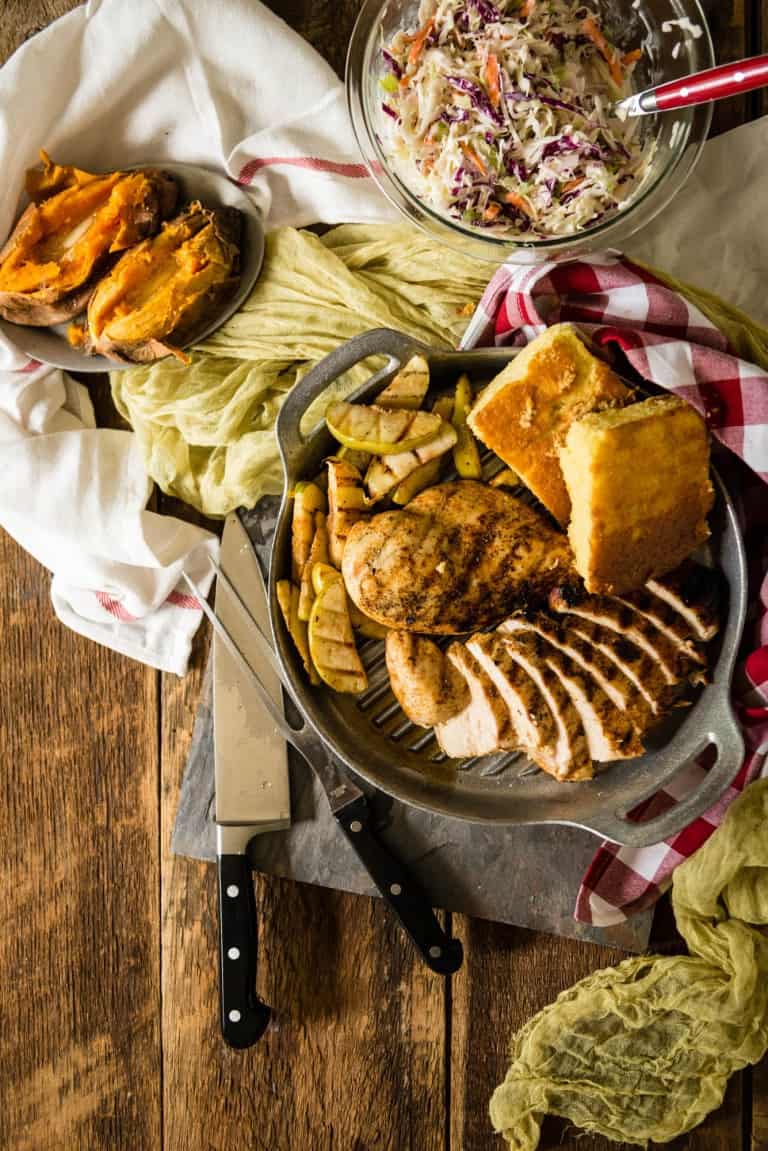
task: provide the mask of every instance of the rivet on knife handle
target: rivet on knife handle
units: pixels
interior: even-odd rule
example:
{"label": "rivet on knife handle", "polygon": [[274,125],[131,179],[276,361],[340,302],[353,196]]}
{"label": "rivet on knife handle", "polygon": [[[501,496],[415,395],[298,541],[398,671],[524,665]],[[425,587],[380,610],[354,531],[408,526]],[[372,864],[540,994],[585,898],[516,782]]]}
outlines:
{"label": "rivet on knife handle", "polygon": [[221,1030],[225,1041],[234,1048],[246,1048],[255,1044],[265,1031],[271,1017],[271,1010],[256,994],[255,987],[257,959],[256,912],[253,884],[249,860],[246,854],[230,854],[218,856],[220,931],[220,966]]}
{"label": "rivet on knife handle", "polygon": [[336,818],[342,827],[350,843],[384,898],[397,914],[405,930],[429,968],[438,974],[449,975],[459,970],[463,960],[463,950],[460,940],[448,937],[441,927],[427,898],[416,884],[412,875],[383,847],[370,828],[370,811],[364,795],[353,802],[335,812]]}

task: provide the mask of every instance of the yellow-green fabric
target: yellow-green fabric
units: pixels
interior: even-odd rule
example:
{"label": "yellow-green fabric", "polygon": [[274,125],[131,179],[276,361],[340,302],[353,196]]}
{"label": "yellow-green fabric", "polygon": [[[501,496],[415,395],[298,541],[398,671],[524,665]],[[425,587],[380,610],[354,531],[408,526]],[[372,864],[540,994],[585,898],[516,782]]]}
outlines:
{"label": "yellow-green fabric", "polygon": [[[263,273],[246,303],[221,329],[194,349],[190,367],[168,358],[151,366],[112,373],[111,382],[115,405],[136,432],[148,473],[165,492],[179,497],[210,516],[223,516],[238,506],[252,507],[262,495],[281,491],[281,473],[273,428],[284,395],[318,360],[346,340],[373,327],[394,327],[438,347],[456,347],[490,275],[490,266],[432,243],[423,233],[407,225],[342,225],[321,236],[285,227],[268,234]],[[661,281],[681,292],[721,328],[738,354],[768,369],[768,331],[712,295],[652,269]],[[375,365],[360,365],[336,390],[344,392],[361,382]]]}
{"label": "yellow-green fabric", "polygon": [[[262,276],[243,307],[214,335],[194,349],[190,367],[169,359],[150,366],[111,373],[111,386],[116,407],[136,431],[148,472],[164,492],[178,496],[210,516],[223,516],[238,506],[252,507],[262,495],[281,491],[281,472],[273,429],[280,405],[287,391],[320,359],[349,338],[376,327],[393,327],[438,347],[456,347],[489,277],[488,266],[433,244],[422,233],[405,225],[340,226],[322,236],[285,227],[268,234]],[[370,375],[371,364],[359,366],[339,387],[348,391]]]}
{"label": "yellow-green fabric", "polygon": [[538,1146],[540,1124],[546,1113],[564,1117],[579,1127],[615,1140],[646,1146],[649,1140],[666,1143],[697,1125],[722,1102],[727,1081],[734,1072],[761,1059],[768,1048],[768,828],[768,779],[752,784],[731,806],[722,825],[699,851],[675,871],[672,892],[675,920],[690,952],[689,956],[633,958],[583,979],[528,1022],[512,1041],[511,1064],[503,1084],[496,1089],[490,1104],[491,1121],[514,1151],[533,1151]]}

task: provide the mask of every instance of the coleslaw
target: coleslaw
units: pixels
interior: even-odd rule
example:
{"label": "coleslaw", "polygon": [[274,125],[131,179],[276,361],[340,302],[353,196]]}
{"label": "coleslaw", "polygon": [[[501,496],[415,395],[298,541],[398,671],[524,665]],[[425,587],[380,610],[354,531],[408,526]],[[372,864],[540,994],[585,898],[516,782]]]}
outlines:
{"label": "coleslaw", "polygon": [[642,137],[637,118],[622,119],[611,111],[614,102],[629,94],[640,49],[623,54],[606,39],[597,13],[588,5],[570,0],[421,0],[418,28],[402,29],[381,48],[381,145],[394,170],[413,193],[432,209],[470,227],[531,240],[573,234],[600,222],[636,192],[648,172],[654,143]]}

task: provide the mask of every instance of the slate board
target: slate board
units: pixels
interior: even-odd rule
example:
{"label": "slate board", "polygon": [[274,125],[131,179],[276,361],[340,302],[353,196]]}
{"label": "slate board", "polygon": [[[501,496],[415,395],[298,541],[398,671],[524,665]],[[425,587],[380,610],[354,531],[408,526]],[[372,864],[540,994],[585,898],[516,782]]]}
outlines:
{"label": "slate board", "polygon": [[[646,950],[653,913],[643,913],[618,928],[596,929],[577,923],[572,916],[579,884],[599,842],[587,833],[570,827],[492,828],[437,816],[411,808],[380,793],[369,793],[377,832],[392,851],[411,868],[436,905],[460,913],[636,951]],[[289,748],[289,760],[293,822],[290,830],[259,835],[252,841],[249,853],[255,870],[331,888],[372,895],[376,893],[332,816],[321,789],[299,754]],[[171,845],[175,853],[211,861],[215,857],[212,674],[210,663],[206,674]],[[265,573],[279,501],[269,497],[241,517]]]}

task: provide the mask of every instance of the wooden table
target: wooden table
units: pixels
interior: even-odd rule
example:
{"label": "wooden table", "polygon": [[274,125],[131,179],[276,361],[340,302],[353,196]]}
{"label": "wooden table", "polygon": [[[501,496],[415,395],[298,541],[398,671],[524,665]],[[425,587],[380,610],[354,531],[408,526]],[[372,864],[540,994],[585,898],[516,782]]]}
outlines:
{"label": "wooden table", "polygon": [[[489,1094],[504,1075],[509,1037],[530,1015],[583,974],[619,959],[614,951],[454,916],[453,927],[465,945],[466,965],[449,984],[425,972],[381,903],[270,879],[256,880],[263,946],[259,988],[269,1003],[281,1005],[276,1025],[257,1049],[241,1055],[226,1048],[218,1035],[214,869],[170,854],[170,835],[210,637],[203,631],[196,646],[193,671],[183,680],[161,675],[81,639],[58,624],[50,607],[48,574],[4,534],[1,539],[0,636],[3,681],[0,699],[2,889],[0,1067],[0,1147],[8,1151],[482,1151],[499,1146],[486,1119]],[[676,1147],[700,1151],[768,1150],[768,1068],[734,1078],[723,1109]],[[272,0],[270,6],[317,46],[340,72],[358,0]],[[709,10],[721,60],[768,50],[759,0],[710,0]],[[71,0],[6,0],[0,8],[0,59],[27,37],[75,5]],[[721,131],[761,114],[761,95],[719,104],[715,124]],[[542,1146],[606,1151],[614,1145],[548,1124]]]}

